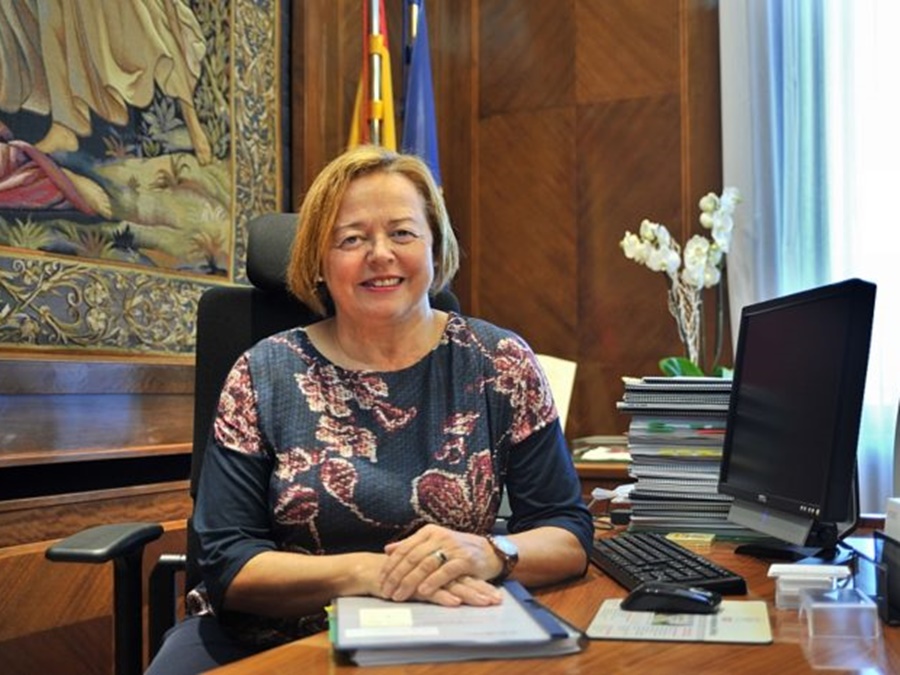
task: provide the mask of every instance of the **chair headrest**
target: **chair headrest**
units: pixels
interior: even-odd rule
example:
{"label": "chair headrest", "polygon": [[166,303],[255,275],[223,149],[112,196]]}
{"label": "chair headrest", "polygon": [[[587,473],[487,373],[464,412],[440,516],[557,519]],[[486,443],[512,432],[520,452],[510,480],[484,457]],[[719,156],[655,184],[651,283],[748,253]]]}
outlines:
{"label": "chair headrest", "polygon": [[286,272],[290,257],[290,252],[297,225],[297,213],[272,213],[258,216],[248,222],[248,232],[246,266],[247,277],[255,287],[268,291],[286,291]]}

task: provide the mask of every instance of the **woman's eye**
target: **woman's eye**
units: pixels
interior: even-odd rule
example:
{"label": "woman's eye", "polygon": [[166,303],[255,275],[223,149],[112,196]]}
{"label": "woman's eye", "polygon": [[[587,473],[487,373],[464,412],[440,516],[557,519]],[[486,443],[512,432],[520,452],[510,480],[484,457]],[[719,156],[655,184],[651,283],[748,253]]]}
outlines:
{"label": "woman's eye", "polygon": [[403,242],[407,242],[418,238],[418,235],[414,231],[405,229],[395,230],[392,234],[392,238],[399,241]]}
{"label": "woman's eye", "polygon": [[338,248],[347,250],[357,248],[363,243],[363,237],[356,235],[350,235],[346,236],[339,240],[338,244]]}

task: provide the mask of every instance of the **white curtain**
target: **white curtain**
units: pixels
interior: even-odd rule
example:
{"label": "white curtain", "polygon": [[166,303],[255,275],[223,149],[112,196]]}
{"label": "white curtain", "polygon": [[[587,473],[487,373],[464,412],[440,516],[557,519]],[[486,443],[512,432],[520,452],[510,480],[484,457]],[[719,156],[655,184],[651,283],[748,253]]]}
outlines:
{"label": "white curtain", "polygon": [[735,218],[735,233],[728,266],[732,326],[737,326],[741,308],[747,304],[855,276],[877,283],[876,311],[859,447],[861,505],[864,512],[884,512],[886,498],[892,495],[893,434],[900,392],[900,261],[892,259],[891,233],[900,216],[892,212],[892,197],[900,188],[900,121],[900,80],[895,69],[900,59],[900,4],[894,0],[722,0],[720,7],[724,183],[740,187],[745,199]]}

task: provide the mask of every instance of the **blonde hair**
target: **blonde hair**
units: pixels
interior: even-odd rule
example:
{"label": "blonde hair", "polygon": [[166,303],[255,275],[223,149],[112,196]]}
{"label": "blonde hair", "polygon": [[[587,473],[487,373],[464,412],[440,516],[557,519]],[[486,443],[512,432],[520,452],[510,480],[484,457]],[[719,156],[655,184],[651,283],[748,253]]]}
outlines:
{"label": "blonde hair", "polygon": [[332,245],[331,237],[342,201],[349,185],[356,178],[378,172],[396,173],[407,177],[423,197],[426,217],[433,237],[433,256],[435,263],[435,273],[430,292],[437,293],[451,281],[459,266],[459,248],[441,192],[426,164],[416,156],[397,153],[378,146],[364,145],[347,151],[329,163],[314,180],[302,203],[298,217],[297,232],[292,246],[287,273],[287,285],[291,293],[320,315],[326,316],[329,312],[320,282],[324,258]]}

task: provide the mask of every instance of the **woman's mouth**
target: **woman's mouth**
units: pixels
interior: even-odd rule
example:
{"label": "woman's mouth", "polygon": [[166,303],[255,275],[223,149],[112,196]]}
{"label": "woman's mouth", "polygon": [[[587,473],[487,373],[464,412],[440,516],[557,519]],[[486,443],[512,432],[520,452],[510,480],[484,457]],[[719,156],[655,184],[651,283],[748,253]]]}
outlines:
{"label": "woman's mouth", "polygon": [[391,277],[389,278],[381,278],[369,280],[363,283],[364,286],[378,288],[386,288],[398,286],[403,282],[402,278],[398,277]]}

